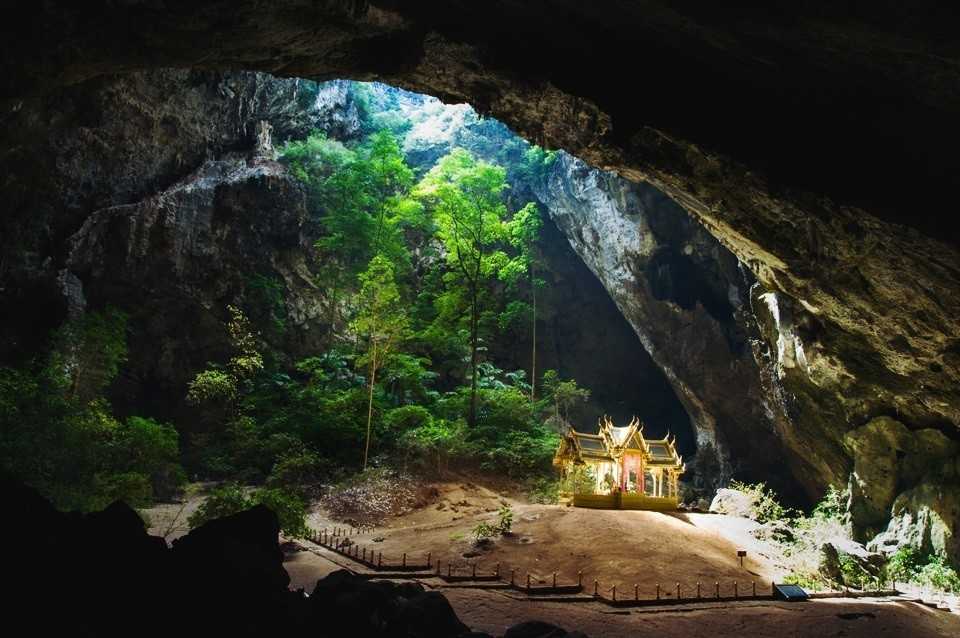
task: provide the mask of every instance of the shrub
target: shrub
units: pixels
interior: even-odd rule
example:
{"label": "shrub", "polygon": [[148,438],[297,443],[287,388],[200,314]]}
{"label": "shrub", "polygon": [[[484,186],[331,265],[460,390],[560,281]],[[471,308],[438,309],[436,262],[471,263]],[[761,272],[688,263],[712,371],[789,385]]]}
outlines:
{"label": "shrub", "polygon": [[273,511],[278,517],[281,530],[285,536],[292,538],[301,538],[306,536],[308,531],[306,523],[306,508],[302,499],[294,493],[280,488],[265,488],[255,491],[252,495],[253,503],[264,505]]}
{"label": "shrub", "polygon": [[811,591],[817,589],[820,585],[820,579],[815,575],[804,573],[791,573],[783,578],[783,583],[797,585],[803,588]]}
{"label": "shrub", "polygon": [[744,492],[752,498],[752,507],[755,520],[761,523],[783,520],[791,516],[792,511],[779,503],[777,494],[763,483],[749,484],[734,480],[729,485],[734,489]]}
{"label": "shrub", "polygon": [[506,504],[502,504],[498,512],[498,523],[496,527],[497,531],[501,534],[507,534],[511,532],[514,515],[512,508]]}
{"label": "shrub", "polygon": [[916,577],[916,581],[920,584],[938,590],[956,592],[960,591],[960,577],[954,569],[948,565],[942,556],[932,556],[926,564],[921,567]]}
{"label": "shrub", "polygon": [[389,430],[400,433],[413,429],[431,425],[433,421],[433,417],[427,409],[419,405],[406,405],[386,412],[383,419],[384,426]]}
{"label": "shrub", "polygon": [[465,424],[460,420],[451,422],[441,419],[436,419],[404,433],[400,440],[400,444],[407,450],[408,457],[412,456],[427,468],[441,475],[446,472],[449,460],[453,456],[464,447],[464,436]]}
{"label": "shrub", "polygon": [[248,493],[236,483],[227,483],[213,490],[196,511],[188,517],[188,524],[191,529],[198,527],[212,520],[240,512],[260,504],[265,505],[277,515],[282,533],[289,537],[302,537],[307,533],[305,504],[297,495],[278,488],[265,488]]}
{"label": "shrub", "polygon": [[908,546],[902,546],[894,553],[890,557],[887,564],[887,576],[894,581],[905,582],[915,581],[922,563],[922,559],[919,553],[914,547]]}
{"label": "shrub", "polygon": [[231,515],[250,508],[254,504],[243,489],[237,483],[228,483],[218,487],[212,491],[194,513],[188,517],[188,524],[191,529],[198,527],[211,520]]}
{"label": "shrub", "polygon": [[470,531],[474,536],[475,542],[479,543],[498,534],[498,528],[486,522],[480,522]]}
{"label": "shrub", "polygon": [[561,488],[561,481],[543,477],[533,479],[529,482],[527,491],[529,500],[534,503],[545,504],[556,504],[559,500],[559,495]]}
{"label": "shrub", "polygon": [[302,449],[281,455],[273,467],[267,479],[267,486],[273,488],[280,488],[306,496],[323,480],[333,475],[336,471],[331,462],[310,451]]}

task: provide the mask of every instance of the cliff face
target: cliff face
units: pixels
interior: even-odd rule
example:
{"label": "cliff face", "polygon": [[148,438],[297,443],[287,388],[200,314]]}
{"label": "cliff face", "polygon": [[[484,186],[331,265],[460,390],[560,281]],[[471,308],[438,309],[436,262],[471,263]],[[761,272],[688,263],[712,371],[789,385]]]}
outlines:
{"label": "cliff face", "polygon": [[267,158],[228,157],[207,161],[195,172],[170,187],[135,204],[115,206],[94,212],[70,239],[66,276],[81,282],[79,291],[97,307],[109,303],[128,311],[132,328],[130,361],[115,391],[119,405],[164,414],[179,404],[188,380],[207,363],[229,356],[221,322],[227,304],[242,304],[263,316],[264,335],[278,351],[294,359],[322,348],[329,335],[329,310],[322,290],[314,283],[307,264],[313,249],[304,229],[306,210],[303,191],[281,166]]}
{"label": "cliff face", "polygon": [[78,231],[93,211],[113,206],[132,204],[161,191],[195,171],[205,161],[232,150],[252,148],[257,122],[266,119],[281,124],[284,131],[297,130],[298,123],[286,114],[303,112],[297,105],[298,83],[253,73],[218,74],[173,70],[158,71],[103,78],[41,97],[16,101],[3,111],[3,129],[0,135],[0,169],[6,177],[0,187],[4,207],[0,224],[0,299],[5,307],[38,308],[34,313],[1,313],[0,356],[6,359],[28,357],[42,346],[47,332],[61,321],[67,309],[63,298],[79,303],[75,281],[64,274],[70,235]]}

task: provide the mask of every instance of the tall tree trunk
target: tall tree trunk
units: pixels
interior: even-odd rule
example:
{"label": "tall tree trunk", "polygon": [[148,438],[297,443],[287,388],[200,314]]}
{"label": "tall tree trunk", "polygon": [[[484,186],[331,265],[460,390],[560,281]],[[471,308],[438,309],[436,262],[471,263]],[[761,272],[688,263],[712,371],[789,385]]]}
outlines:
{"label": "tall tree trunk", "polygon": [[368,415],[366,431],[366,439],[363,462],[363,470],[365,471],[367,467],[370,444],[372,419],[372,411],[375,383],[377,350],[376,341],[374,340],[373,345],[373,349],[371,361],[371,369],[368,402]]}
{"label": "tall tree trunk", "polygon": [[531,273],[532,312],[532,354],[531,358],[530,397],[531,403],[535,402],[536,376],[536,340],[537,336],[536,325],[536,282],[533,264],[531,263],[530,267]]}
{"label": "tall tree trunk", "polygon": [[476,423],[477,403],[477,376],[478,354],[478,308],[477,291],[475,287],[472,291],[471,322],[471,393],[468,423],[470,427],[474,427]]}

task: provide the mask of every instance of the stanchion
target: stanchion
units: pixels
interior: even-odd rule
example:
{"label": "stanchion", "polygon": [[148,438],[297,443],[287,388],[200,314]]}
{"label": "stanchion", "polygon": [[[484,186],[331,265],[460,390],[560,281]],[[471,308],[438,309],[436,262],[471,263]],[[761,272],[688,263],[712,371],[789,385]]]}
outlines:
{"label": "stanchion", "polygon": [[599,581],[595,580],[594,585],[594,597],[598,597],[599,595]]}
{"label": "stanchion", "polygon": [[676,599],[678,602],[681,598],[681,586],[679,582],[677,582],[676,585]]}
{"label": "stanchion", "polygon": [[738,600],[738,585],[737,581],[734,581],[733,585],[734,593],[734,598]]}
{"label": "stanchion", "polygon": [[639,601],[639,585],[635,583],[634,587],[635,601]]}
{"label": "stanchion", "polygon": [[578,570],[578,588],[579,586],[582,590],[583,571],[582,570]]}
{"label": "stanchion", "polygon": [[381,551],[379,552],[378,553],[378,568],[382,567],[382,551]]}
{"label": "stanchion", "polygon": [[510,585],[513,586],[515,585],[515,569],[512,568],[511,571],[510,581]]}
{"label": "stanchion", "polygon": [[404,552],[402,556],[402,565],[405,569],[406,565],[406,560],[407,554]]}
{"label": "stanchion", "polygon": [[555,591],[557,587],[557,573],[555,572],[553,573],[552,586]]}
{"label": "stanchion", "polygon": [[498,561],[495,566],[495,575],[497,579],[499,579],[501,574],[500,568],[500,564]]}
{"label": "stanchion", "polygon": [[715,582],[715,596],[719,601],[720,595],[720,589],[719,582]]}
{"label": "stanchion", "polygon": [[656,600],[660,600],[661,596],[660,585],[658,582],[656,585]]}
{"label": "stanchion", "polygon": [[697,600],[701,600],[701,582],[698,581],[696,584],[696,596]]}
{"label": "stanchion", "polygon": [[616,590],[617,588],[615,584],[611,589],[612,597],[612,601],[616,602],[615,601],[617,600],[616,595]]}
{"label": "stanchion", "polygon": [[528,592],[530,591],[531,587],[531,576],[528,572],[526,580],[526,588]]}

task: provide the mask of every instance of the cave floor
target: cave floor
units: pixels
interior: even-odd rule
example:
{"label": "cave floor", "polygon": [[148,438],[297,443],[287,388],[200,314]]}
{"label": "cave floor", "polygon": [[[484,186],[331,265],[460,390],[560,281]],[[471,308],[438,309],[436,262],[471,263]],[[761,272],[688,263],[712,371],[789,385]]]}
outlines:
{"label": "cave floor", "polygon": [[785,638],[843,636],[847,638],[909,637],[960,636],[960,615],[934,610],[916,603],[875,599],[823,599],[801,603],[746,602],[715,606],[684,606],[638,610],[615,610],[600,604],[566,604],[524,600],[518,601],[500,592],[490,591],[449,589],[444,591],[462,621],[475,630],[500,635],[511,625],[526,620],[543,620],[570,630],[579,630],[590,636],[658,636],[664,638],[682,638],[739,636]]}
{"label": "cave floor", "polygon": [[[509,626],[528,620],[543,620],[570,630],[579,630],[590,636],[661,636],[665,638],[725,637],[788,638],[843,636],[847,638],[907,637],[918,638],[960,635],[960,614],[933,609],[917,603],[898,599],[866,598],[854,600],[839,598],[818,599],[800,603],[753,601],[714,603],[707,602],[638,609],[616,609],[600,603],[563,603],[532,600],[516,592],[457,586],[444,586],[438,578],[421,582],[445,595],[462,621],[475,630],[501,636]],[[310,552],[298,552],[288,556],[285,566],[291,577],[291,587],[305,587],[309,592],[315,580],[342,567],[323,556]]]}

